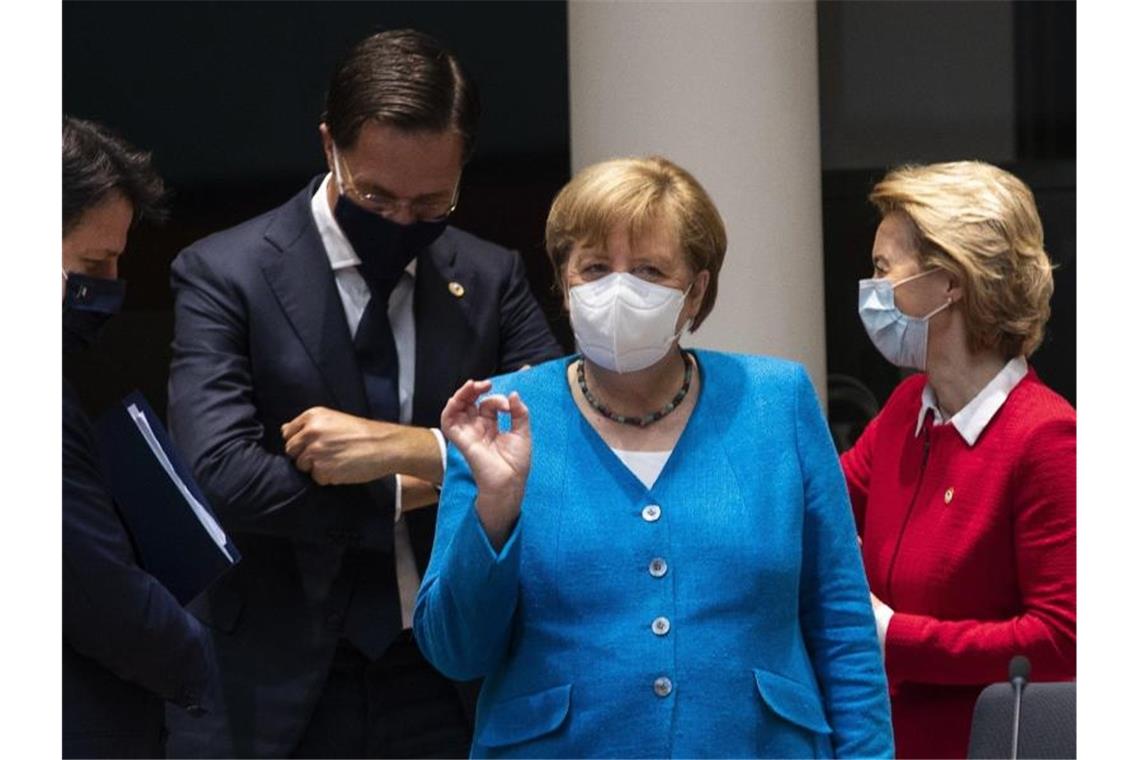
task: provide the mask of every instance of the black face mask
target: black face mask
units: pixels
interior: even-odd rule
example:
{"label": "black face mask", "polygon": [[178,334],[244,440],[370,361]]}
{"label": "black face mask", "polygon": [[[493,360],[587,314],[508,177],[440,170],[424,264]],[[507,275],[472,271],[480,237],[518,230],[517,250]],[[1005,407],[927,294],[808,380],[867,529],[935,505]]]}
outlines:
{"label": "black face mask", "polygon": [[381,281],[394,281],[412,260],[443,233],[448,224],[446,219],[438,221],[419,221],[406,225],[399,224],[361,207],[341,193],[336,202],[333,213],[336,220],[362,262],[362,267],[369,278]]}
{"label": "black face mask", "polygon": [[126,282],[118,279],[99,278],[77,273],[67,274],[62,314],[63,334],[63,344],[65,351],[86,349],[94,342],[107,320],[120,311],[125,297]]}

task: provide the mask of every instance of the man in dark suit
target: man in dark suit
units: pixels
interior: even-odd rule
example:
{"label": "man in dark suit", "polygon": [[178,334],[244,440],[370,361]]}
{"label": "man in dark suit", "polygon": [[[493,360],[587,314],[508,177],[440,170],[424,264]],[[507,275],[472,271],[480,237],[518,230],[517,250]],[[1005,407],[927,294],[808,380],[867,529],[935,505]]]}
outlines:
{"label": "man in dark suit", "polygon": [[[102,474],[92,426],[71,383],[64,379],[62,409],[62,490],[63,757],[155,757],[163,753],[163,700],[171,701],[173,711],[199,713],[210,706],[211,657],[204,629],[157,580],[139,566],[128,532],[117,512]],[[117,265],[133,220],[156,213],[164,189],[147,156],[94,123],[65,116],[63,127],[63,346],[65,355],[89,348],[102,324],[121,306],[124,283],[117,279]]]}
{"label": "man in dark suit", "polygon": [[475,134],[478,106],[476,91],[454,56],[428,36],[408,30],[375,34],[355,46],[332,76],[320,133],[329,170],[278,209],[192,245],[177,257],[172,272],[176,317],[169,404],[171,432],[243,555],[243,562],[194,609],[210,627],[221,670],[224,711],[196,719],[168,710],[173,756],[466,756],[471,728],[455,687],[425,663],[410,635],[411,611],[433,538],[435,489],[444,467],[442,434],[433,428],[448,397],[465,379],[506,372],[562,354],[528,288],[520,256],[447,225]]}

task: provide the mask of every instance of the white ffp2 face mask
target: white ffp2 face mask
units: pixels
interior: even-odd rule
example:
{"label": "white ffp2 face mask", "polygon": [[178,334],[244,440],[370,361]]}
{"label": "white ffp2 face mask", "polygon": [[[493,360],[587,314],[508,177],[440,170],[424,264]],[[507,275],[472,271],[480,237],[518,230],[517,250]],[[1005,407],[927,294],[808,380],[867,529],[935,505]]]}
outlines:
{"label": "white ffp2 face mask", "polygon": [[608,370],[623,373],[644,369],[661,360],[684,328],[675,333],[676,323],[688,292],[648,282],[628,273],[615,272],[592,282],[572,287],[569,292],[571,326],[581,353],[592,362]]}
{"label": "white ffp2 face mask", "polygon": [[931,269],[893,284],[884,278],[862,279],[859,284],[859,313],[867,333],[873,343],[886,359],[898,367],[926,370],[929,324],[932,317],[950,305],[949,300],[923,317],[910,317],[899,310],[894,301],[894,288],[938,270]]}

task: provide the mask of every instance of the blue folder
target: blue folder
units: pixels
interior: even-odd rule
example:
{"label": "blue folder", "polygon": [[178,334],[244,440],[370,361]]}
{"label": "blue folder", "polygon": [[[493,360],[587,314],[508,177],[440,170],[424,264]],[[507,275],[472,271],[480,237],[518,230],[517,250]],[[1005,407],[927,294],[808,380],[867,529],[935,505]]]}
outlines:
{"label": "blue folder", "polygon": [[105,413],[96,424],[104,473],[119,512],[132,538],[141,566],[158,580],[184,605],[240,560],[240,554],[221,528],[207,500],[172,443],[165,429],[141,393],[135,391]]}

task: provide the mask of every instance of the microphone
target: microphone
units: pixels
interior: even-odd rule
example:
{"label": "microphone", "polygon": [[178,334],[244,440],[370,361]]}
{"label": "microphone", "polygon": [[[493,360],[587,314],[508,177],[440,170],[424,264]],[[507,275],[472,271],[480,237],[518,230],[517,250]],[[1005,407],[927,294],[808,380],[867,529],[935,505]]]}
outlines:
{"label": "microphone", "polygon": [[1028,683],[1031,670],[1030,661],[1025,656],[1017,655],[1010,659],[1009,668],[1009,680],[1015,691],[1012,730],[1012,741],[1011,756],[1012,760],[1017,760],[1018,752],[1020,713],[1023,689]]}

